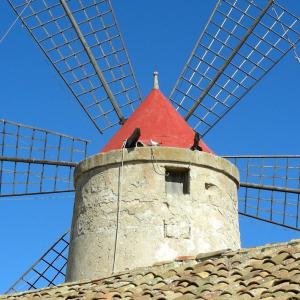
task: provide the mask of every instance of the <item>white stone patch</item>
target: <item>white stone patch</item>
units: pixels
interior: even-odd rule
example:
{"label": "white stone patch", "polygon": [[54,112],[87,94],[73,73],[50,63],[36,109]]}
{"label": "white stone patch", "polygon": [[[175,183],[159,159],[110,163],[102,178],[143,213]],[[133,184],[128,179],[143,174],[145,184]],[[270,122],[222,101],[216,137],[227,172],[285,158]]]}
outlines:
{"label": "white stone patch", "polygon": [[189,223],[187,222],[175,222],[169,223],[165,221],[164,224],[164,234],[165,238],[188,239],[190,238],[191,232],[191,227]]}
{"label": "white stone patch", "polygon": [[171,260],[177,257],[178,255],[179,254],[166,243],[163,244],[161,244],[155,253],[155,261],[159,262],[160,261],[167,260]]}

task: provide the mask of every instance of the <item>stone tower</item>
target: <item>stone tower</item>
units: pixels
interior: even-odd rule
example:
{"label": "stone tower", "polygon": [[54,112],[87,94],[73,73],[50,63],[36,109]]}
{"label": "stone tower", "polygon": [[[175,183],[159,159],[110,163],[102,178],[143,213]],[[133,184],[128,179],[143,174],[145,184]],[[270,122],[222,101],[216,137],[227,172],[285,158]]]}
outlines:
{"label": "stone tower", "polygon": [[[154,88],[140,106],[112,138],[99,154],[90,157],[80,163],[74,172],[76,192],[66,281],[73,281],[105,277],[114,273],[137,267],[149,266],[156,262],[174,259],[178,256],[189,255],[229,248],[236,249],[240,247],[237,204],[237,190],[239,183],[239,176],[236,167],[226,160],[217,156],[200,140],[198,150],[190,150],[194,142],[195,133],[158,89],[157,75],[155,75]],[[125,148],[126,141],[137,127],[140,131],[136,147]]]}

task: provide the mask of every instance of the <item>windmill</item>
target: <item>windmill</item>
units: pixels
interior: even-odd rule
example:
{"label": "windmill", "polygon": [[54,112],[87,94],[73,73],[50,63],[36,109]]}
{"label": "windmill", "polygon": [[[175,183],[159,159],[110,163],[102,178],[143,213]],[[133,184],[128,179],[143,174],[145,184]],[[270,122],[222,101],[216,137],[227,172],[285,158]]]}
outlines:
{"label": "windmill", "polygon": [[[218,2],[205,28],[181,73],[170,96],[171,100],[175,107],[194,129],[203,137],[283,58],[288,53],[294,50],[299,38],[299,19],[275,1],[267,1],[263,4],[246,0],[241,1],[223,0]],[[122,125],[139,104],[141,98],[132,69],[110,2],[106,1],[37,1],[8,1],[32,36],[54,67],[84,111],[100,133],[107,134],[116,126]],[[76,138],[3,120],[1,134],[1,196],[21,196],[25,194],[58,193],[72,190],[72,170],[78,161],[85,157],[87,142]],[[299,230],[299,156],[263,156],[225,156],[238,166],[241,174],[241,182],[239,210],[240,214],[293,229]],[[18,284],[26,284],[27,289],[41,286],[41,280],[47,285],[58,284],[64,276],[68,240],[65,233],[35,265],[16,282],[9,292],[18,290]]]}

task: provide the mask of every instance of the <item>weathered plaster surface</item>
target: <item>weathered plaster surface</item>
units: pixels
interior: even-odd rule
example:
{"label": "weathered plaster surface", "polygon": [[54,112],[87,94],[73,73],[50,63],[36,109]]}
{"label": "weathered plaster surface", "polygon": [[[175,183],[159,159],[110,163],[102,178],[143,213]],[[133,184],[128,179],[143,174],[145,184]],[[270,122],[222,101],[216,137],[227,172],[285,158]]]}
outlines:
{"label": "weathered plaster surface", "polygon": [[[120,208],[118,232],[118,240],[116,249],[115,272],[138,267],[147,266],[159,261],[171,259],[181,255],[194,255],[201,252],[206,252],[228,248],[235,249],[240,247],[237,204],[238,171],[231,163],[219,157],[201,152],[194,152],[187,149],[169,148],[153,148],[147,147],[123,152],[124,158],[123,175],[119,186],[122,156],[122,150],[113,151],[105,154],[98,154],[80,163],[75,172],[76,196],[74,210],[67,276],[67,281],[72,281],[107,276],[112,273],[112,267],[115,241],[117,218],[117,199],[120,191]],[[165,189],[165,167],[189,168],[190,176],[190,193],[185,195],[175,194],[166,194]]]}

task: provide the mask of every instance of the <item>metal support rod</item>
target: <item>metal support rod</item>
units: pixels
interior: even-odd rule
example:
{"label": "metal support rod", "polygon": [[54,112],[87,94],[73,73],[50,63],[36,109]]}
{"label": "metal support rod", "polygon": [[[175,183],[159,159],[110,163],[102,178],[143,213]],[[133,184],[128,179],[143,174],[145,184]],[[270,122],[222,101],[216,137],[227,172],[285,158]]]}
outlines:
{"label": "metal support rod", "polygon": [[286,228],[298,231],[300,231],[300,228],[298,228],[285,224],[280,223],[272,220],[265,219],[255,216],[253,216],[253,215],[241,212],[239,212],[240,215],[251,218],[253,219],[262,221],[276,225]]}
{"label": "metal support rod", "polygon": [[102,72],[101,71],[94,56],[85,39],[73,15],[66,2],[66,0],[60,0],[61,3],[65,11],[79,38],[90,60],[93,67],[94,67],[95,71],[99,78],[105,91],[106,92],[111,103],[117,114],[121,124],[122,124],[126,121],[125,120],[124,116],[123,116],[114,96],[107,83]]}
{"label": "metal support rod", "polygon": [[206,32],[209,25],[221,1],[222,0],[218,0],[211,14],[210,15],[209,19],[206,24],[203,31],[198,39],[196,44],[193,49],[191,54],[189,57],[185,67],[182,70],[170,94],[169,99],[173,95],[175,91],[177,86],[178,86],[181,79],[182,78],[187,66],[188,66],[193,57],[196,52],[198,45],[203,37],[205,32]]}
{"label": "metal support rod", "polygon": [[197,100],[195,102],[192,107],[189,111],[184,120],[188,120],[192,115],[204,98],[209,92],[219,78],[223,73],[226,68],[231,62],[235,56],[244,44],[244,43],[259,23],[273,2],[273,0],[269,0],[267,5],[266,6],[261,12],[260,14],[252,25],[247,31],[245,35],[237,46],[233,51],[230,56],[224,63],[214,78],[207,87],[201,94]]}
{"label": "metal support rod", "polygon": [[66,193],[75,192],[75,190],[71,190],[72,189],[68,190],[63,190],[53,191],[49,191],[41,192],[43,191],[33,192],[22,193],[10,194],[0,194],[0,198],[16,197],[19,196],[27,196],[44,195],[51,194]]}
{"label": "metal support rod", "polygon": [[297,194],[300,194],[300,189],[293,189],[282,187],[281,187],[266,185],[255,184],[242,182],[240,184],[241,187],[250,188],[252,188],[262,190],[276,191],[281,192]]}
{"label": "metal support rod", "polygon": [[229,158],[239,159],[240,158],[300,158],[300,155],[221,155],[221,157],[226,159]]}
{"label": "metal support rod", "polygon": [[[23,19],[21,19],[22,23],[22,25],[26,28],[33,39],[44,54],[46,56],[50,63],[52,63],[54,68],[57,72],[65,84],[68,86],[68,84],[65,78],[60,74],[59,70],[55,64],[53,64],[51,59],[47,52],[44,50],[36,36],[33,34],[29,27]],[[98,127],[96,123],[93,119],[91,115],[85,108],[83,105],[78,99],[76,95],[72,89],[70,89],[71,92],[81,107],[86,113],[91,121],[97,129],[101,134],[103,133],[101,129],[99,128]],[[17,10],[12,3],[11,0],[8,0],[8,2],[10,6],[17,15],[18,15],[18,11]]]}
{"label": "metal support rod", "polygon": [[74,162],[60,161],[44,160],[30,159],[26,159],[14,157],[0,156],[0,161],[16,162],[36,164],[49,165],[61,166],[76,167],[78,163]]}
{"label": "metal support rod", "polygon": [[24,281],[25,276],[31,272],[42,260],[48,254],[62,241],[64,241],[68,247],[69,243],[69,242],[64,239],[68,236],[68,235],[70,232],[70,230],[68,230],[52,245],[27,271],[23,273],[20,277],[4,294],[8,294],[12,292],[12,291],[17,292],[18,292],[15,288],[19,282]]}
{"label": "metal support rod", "polygon": [[[73,139],[76,141],[81,141],[89,144],[90,140],[83,139],[74,137],[70,135],[59,133],[55,131],[48,130],[42,129],[44,128],[35,127],[12,121],[11,121],[4,119],[0,119],[0,123],[11,125],[13,125],[17,127],[21,127],[26,128],[31,130],[35,130],[40,131],[45,133],[50,134],[61,136],[66,138]],[[0,133],[5,133],[6,131],[4,130],[2,131],[0,131]]]}

